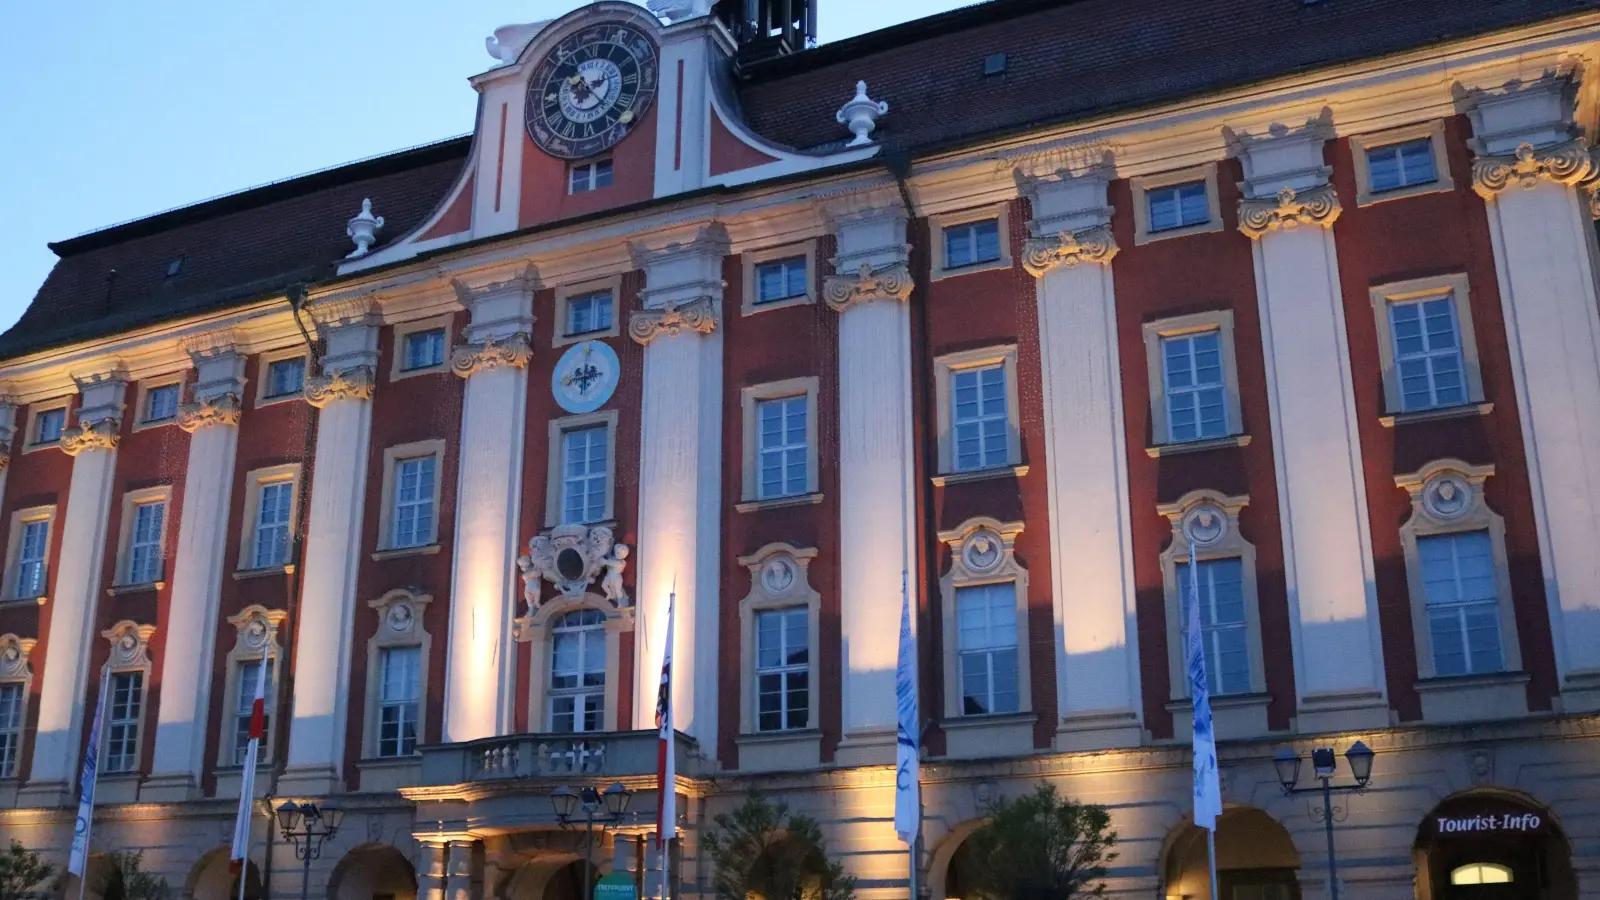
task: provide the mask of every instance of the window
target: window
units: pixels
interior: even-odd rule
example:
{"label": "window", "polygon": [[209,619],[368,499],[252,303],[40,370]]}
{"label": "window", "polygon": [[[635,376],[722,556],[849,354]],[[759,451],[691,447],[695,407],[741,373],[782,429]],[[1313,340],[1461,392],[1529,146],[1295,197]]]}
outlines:
{"label": "window", "polygon": [[1503,865],[1492,863],[1471,863],[1453,869],[1450,876],[1452,886],[1461,886],[1514,883],[1513,869]]}
{"label": "window", "polygon": [[1153,233],[1206,224],[1211,219],[1206,182],[1198,180],[1147,190],[1146,196],[1149,231]]}
{"label": "window", "polygon": [[1401,127],[1374,134],[1351,136],[1349,140],[1357,189],[1356,204],[1360,206],[1421,194],[1453,190],[1446,147],[1443,119]]}
{"label": "window", "polygon": [[46,519],[24,522],[21,527],[16,563],[15,598],[20,599],[32,599],[45,595],[48,540],[51,521]]}
{"label": "window", "polygon": [[1367,150],[1367,164],[1371,192],[1377,193],[1415,185],[1428,184],[1438,180],[1430,138],[1423,138]]}
{"label": "window", "polygon": [[[1251,668],[1243,587],[1243,565],[1239,558],[1203,560],[1198,563],[1200,616],[1203,645],[1209,683],[1208,689],[1212,695],[1242,694],[1251,692]],[[1191,598],[1191,565],[1185,564],[1177,568],[1178,586],[1185,610]],[[1188,616],[1185,612],[1180,631],[1186,647]]]}
{"label": "window", "polygon": [[1183,442],[1220,437],[1229,433],[1226,409],[1226,390],[1223,373],[1221,336],[1219,331],[1214,330],[1161,339],[1162,365],[1168,435],[1170,442]]}
{"label": "window", "polygon": [[21,754],[21,746],[24,718],[24,684],[19,682],[0,682],[0,778],[11,778],[16,777]]}
{"label": "window", "polygon": [[65,426],[67,411],[64,406],[52,409],[39,411],[36,418],[33,443],[37,445],[57,444],[60,440]]}
{"label": "window", "polygon": [[817,288],[813,274],[816,263],[816,241],[808,241],[740,252],[742,274],[741,315],[750,315],[816,302]]}
{"label": "window", "polygon": [[168,384],[149,388],[145,394],[144,423],[162,422],[176,418],[178,412],[180,388],[180,384]]}
{"label": "window", "polygon": [[1016,590],[1012,584],[1004,583],[958,588],[956,592],[957,643],[963,716],[1016,712],[1019,708],[1018,673],[1017,609]]}
{"label": "window", "polygon": [[613,305],[611,290],[598,290],[575,295],[567,299],[566,323],[568,335],[577,335],[609,330],[612,326],[613,318]]}
{"label": "window", "polygon": [[584,609],[567,613],[558,620],[552,630],[552,648],[549,695],[549,713],[550,731],[560,733],[602,731],[605,711],[606,655],[605,615],[600,610]]}
{"label": "window", "polygon": [[379,730],[377,755],[381,757],[409,756],[415,752],[419,730],[419,702],[421,679],[421,647],[384,647],[379,654],[380,685],[378,702],[379,708]]}
{"label": "window", "polygon": [[[271,713],[274,708],[275,687],[274,678],[274,661],[257,659],[239,662],[237,674],[237,688],[234,719],[234,732],[232,765],[241,766],[245,763],[249,743],[254,700],[260,679],[264,676],[267,680],[264,690],[263,734],[269,734]],[[267,758],[267,749],[264,744],[258,751],[258,761]]]}
{"label": "window", "polygon": [[945,226],[943,230],[944,269],[954,269],[999,260],[1001,256],[1000,232],[998,219],[986,219],[958,225]]}
{"label": "window", "polygon": [[955,446],[953,470],[969,471],[1005,465],[1009,461],[1008,440],[1010,421],[1006,392],[1006,374],[1004,365],[992,365],[956,371],[951,374],[952,401],[952,418]]}
{"label": "window", "polygon": [[303,388],[305,369],[305,357],[293,357],[273,361],[268,364],[264,398],[276,398],[299,394]]}
{"label": "window", "polygon": [[1435,675],[1441,676],[1480,674],[1502,671],[1503,664],[1499,626],[1499,599],[1490,537],[1486,530],[1417,537],[1417,549],[1426,593],[1427,625],[1432,645]]}
{"label": "window", "polygon": [[131,532],[128,546],[126,583],[131,585],[148,584],[160,580],[162,573],[163,554],[162,549],[166,503],[162,501],[135,504],[133,510]]}
{"label": "window", "polygon": [[569,173],[569,194],[574,194],[591,191],[610,186],[613,178],[613,160],[606,159],[572,166]]}
{"label": "window", "polygon": [[1135,229],[1134,240],[1135,245],[1196,234],[1221,231],[1222,225],[1218,193],[1216,164],[1209,164],[1157,174],[1130,178]]}
{"label": "window", "polygon": [[757,402],[757,422],[759,430],[759,499],[769,499],[807,493],[809,485],[808,412],[808,396],[801,395]]}
{"label": "window", "polygon": [[809,611],[805,608],[762,611],[756,617],[757,651],[756,673],[758,706],[757,727],[761,732],[803,729],[809,727]]}
{"label": "window", "polygon": [[281,481],[260,485],[259,489],[250,568],[267,568],[285,565],[289,558],[291,522],[291,511],[293,507],[293,482]]}
{"label": "window", "polygon": [[434,507],[436,475],[436,456],[430,455],[399,460],[395,468],[395,481],[393,517],[392,546],[398,548],[422,546],[433,543]]}
{"label": "window", "polygon": [[1462,357],[1453,301],[1449,296],[1389,304],[1390,323],[1401,398],[1401,411],[1406,412],[1459,405],[1466,401],[1466,388],[1463,375]]}
{"label": "window", "polygon": [[808,259],[802,255],[767,261],[756,266],[754,276],[756,291],[756,304],[767,303],[808,295]]}
{"label": "window", "polygon": [[408,371],[438,367],[444,364],[446,336],[443,327],[407,333],[403,338],[403,360],[402,371]]}
{"label": "window", "polygon": [[596,425],[569,430],[562,434],[562,487],[561,524],[579,524],[603,521],[607,516],[609,426]]}
{"label": "window", "polygon": [[132,772],[138,765],[140,727],[143,697],[144,673],[139,671],[113,673],[109,694],[110,704],[105,754],[106,772]]}

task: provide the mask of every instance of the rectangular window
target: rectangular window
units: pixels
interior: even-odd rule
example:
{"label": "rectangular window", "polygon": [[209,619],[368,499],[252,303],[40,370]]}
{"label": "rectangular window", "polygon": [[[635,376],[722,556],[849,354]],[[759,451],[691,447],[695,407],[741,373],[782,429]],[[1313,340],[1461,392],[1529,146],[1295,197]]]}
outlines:
{"label": "rectangular window", "polygon": [[1390,322],[1402,407],[1405,412],[1454,406],[1467,402],[1460,337],[1453,297],[1447,296],[1389,304]]}
{"label": "rectangular window", "polygon": [[[1201,629],[1210,693],[1216,695],[1250,693],[1251,677],[1242,575],[1244,566],[1239,558],[1203,560],[1198,563]],[[1187,610],[1190,596],[1191,566],[1180,562],[1177,571],[1184,625],[1180,630],[1183,646],[1187,646]]]}
{"label": "rectangular window", "polygon": [[28,522],[23,524],[19,543],[17,563],[16,599],[33,599],[44,595],[46,582],[46,551],[50,520]]}
{"label": "rectangular window", "polygon": [[1210,217],[1206,183],[1203,180],[1147,189],[1145,193],[1148,206],[1148,230],[1152,233],[1208,223]]}
{"label": "rectangular window", "polygon": [[131,585],[148,584],[161,580],[163,559],[162,546],[165,505],[164,500],[135,505],[132,528],[128,549],[128,569],[125,582]]}
{"label": "rectangular window", "polygon": [[952,401],[952,428],[955,441],[953,462],[955,471],[968,471],[1003,466],[1009,463],[1009,418],[1004,364],[955,370],[950,374]]}
{"label": "rectangular window", "polygon": [[996,584],[958,588],[956,592],[957,646],[963,716],[1017,712],[1019,705],[1016,586],[1008,582]]}
{"label": "rectangular window", "polygon": [[1376,193],[1422,184],[1432,183],[1438,180],[1432,138],[1423,138],[1374,148],[1367,150],[1367,165],[1371,192]]}
{"label": "rectangular window", "polygon": [[444,361],[445,341],[445,330],[441,328],[408,333],[403,338],[403,360],[402,371],[430,368],[442,365]]}
{"label": "rectangular window", "polygon": [[612,185],[613,165],[612,160],[607,159],[571,166],[569,177],[569,194],[575,194],[599,189]]}
{"label": "rectangular window", "polygon": [[1469,675],[1503,671],[1498,590],[1491,539],[1486,530],[1417,537],[1417,547],[1422,573],[1435,671],[1438,676]]}
{"label": "rectangular window", "polygon": [[[270,733],[270,717],[274,705],[275,687],[273,683],[274,663],[269,661],[264,664],[262,660],[248,660],[238,664],[237,691],[235,711],[233,764],[242,766],[245,760],[250,738],[250,729],[254,699],[259,681],[264,676],[267,680],[264,692],[263,736]],[[264,739],[262,747],[258,749],[258,760],[268,757],[267,746]]]}
{"label": "rectangular window", "polygon": [[807,492],[809,455],[807,443],[807,395],[801,395],[757,402],[757,426],[759,430],[758,464],[759,470],[759,499],[766,499],[803,494]]}
{"label": "rectangular window", "polygon": [[260,484],[253,542],[252,568],[265,568],[285,565],[289,559],[290,525],[294,483],[289,481]]}
{"label": "rectangular window", "polygon": [[1001,253],[998,219],[988,219],[959,225],[948,226],[943,229],[944,249],[944,268],[952,269],[999,260]]}
{"label": "rectangular window", "polygon": [[606,639],[603,613],[595,609],[583,609],[565,614],[553,627],[550,685],[550,729],[558,733],[589,732],[603,730],[606,674]]}
{"label": "rectangular window", "polygon": [[23,728],[23,684],[16,682],[0,683],[0,778],[16,777],[18,764],[20,759]]}
{"label": "rectangular window", "polygon": [[611,329],[613,318],[612,294],[610,290],[600,290],[575,295],[567,298],[567,335],[577,335]]}
{"label": "rectangular window", "polygon": [[1162,338],[1161,345],[1169,441],[1176,443],[1225,436],[1228,430],[1220,331],[1212,331]]}
{"label": "rectangular window", "polygon": [[34,438],[33,443],[39,445],[53,444],[59,442],[65,425],[67,411],[64,407],[41,411],[37,414]]}
{"label": "rectangular window", "polygon": [[391,647],[380,650],[379,667],[379,722],[378,757],[410,756],[415,752],[420,727],[418,719],[421,679],[421,647]]}
{"label": "rectangular window", "polygon": [[180,384],[169,384],[151,388],[145,392],[144,422],[149,423],[165,421],[176,418],[178,412]]}
{"label": "rectangular window", "polygon": [[303,389],[305,361],[302,356],[273,361],[269,364],[265,397],[270,398],[286,396],[300,393]]}
{"label": "rectangular window", "polygon": [[756,617],[757,643],[756,677],[757,681],[757,728],[762,732],[808,728],[809,721],[809,610],[804,608],[758,612]]}
{"label": "rectangular window", "polygon": [[433,542],[432,526],[436,471],[436,456],[428,455],[398,461],[395,467],[395,482],[392,533],[393,548],[424,546]]}
{"label": "rectangular window", "polygon": [[561,524],[581,524],[602,521],[605,517],[608,463],[607,459],[609,431],[605,424],[566,431],[562,436],[562,491]]}
{"label": "rectangular window", "polygon": [[105,766],[107,772],[131,772],[137,766],[139,737],[143,695],[143,672],[113,672],[109,698],[110,704],[105,754]]}
{"label": "rectangular window", "polygon": [[757,303],[766,303],[807,295],[807,259],[804,255],[768,261],[757,265],[755,272]]}

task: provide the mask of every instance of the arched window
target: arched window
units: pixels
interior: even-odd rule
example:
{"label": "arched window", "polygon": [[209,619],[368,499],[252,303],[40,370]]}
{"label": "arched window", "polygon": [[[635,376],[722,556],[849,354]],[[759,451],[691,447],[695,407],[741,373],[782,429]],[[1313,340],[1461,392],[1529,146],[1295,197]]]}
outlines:
{"label": "arched window", "polygon": [[1459,886],[1466,885],[1505,884],[1512,883],[1514,879],[1512,870],[1506,866],[1494,863],[1479,862],[1466,864],[1451,871],[1451,884]]}
{"label": "arched window", "polygon": [[563,733],[598,731],[604,729],[605,709],[606,651],[605,614],[597,609],[583,609],[563,614],[552,627],[552,647],[549,688],[549,727],[552,732]]}

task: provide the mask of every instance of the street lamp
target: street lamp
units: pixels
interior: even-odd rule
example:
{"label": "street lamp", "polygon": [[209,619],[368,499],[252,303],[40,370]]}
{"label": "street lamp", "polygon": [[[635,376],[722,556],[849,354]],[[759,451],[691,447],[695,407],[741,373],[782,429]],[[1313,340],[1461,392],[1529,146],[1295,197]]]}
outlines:
{"label": "street lamp", "polygon": [[1330,898],[1335,900],[1339,898],[1333,826],[1336,820],[1342,821],[1347,815],[1347,809],[1332,805],[1332,793],[1364,792],[1370,783],[1374,752],[1359,740],[1344,753],[1354,779],[1354,784],[1333,785],[1330,780],[1337,770],[1337,759],[1333,747],[1315,748],[1311,754],[1313,776],[1320,784],[1316,786],[1301,788],[1297,787],[1302,760],[1292,749],[1282,748],[1275,754],[1274,765],[1285,795],[1290,795],[1321,792],[1323,805],[1319,808],[1307,807],[1312,820],[1324,822],[1325,827],[1329,864]]}
{"label": "street lamp", "polygon": [[298,804],[291,800],[285,802],[275,810],[280,831],[285,839],[293,843],[297,860],[304,861],[301,900],[308,900],[311,860],[319,858],[322,845],[337,833],[344,815],[343,809],[334,801],[327,801],[319,806],[310,802]]}
{"label": "street lamp", "polygon": [[561,786],[552,791],[550,798],[556,817],[563,828],[567,827],[581,807],[585,823],[585,833],[583,867],[583,900],[591,900],[591,866],[594,826],[598,820],[603,834],[606,827],[621,820],[630,801],[632,792],[619,783],[614,783],[600,793],[592,786],[585,786],[578,792],[567,786]]}

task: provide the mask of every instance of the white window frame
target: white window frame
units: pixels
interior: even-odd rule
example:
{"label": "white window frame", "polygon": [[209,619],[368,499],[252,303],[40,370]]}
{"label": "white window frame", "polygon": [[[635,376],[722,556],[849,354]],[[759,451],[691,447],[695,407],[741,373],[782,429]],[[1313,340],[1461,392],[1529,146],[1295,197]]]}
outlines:
{"label": "white window frame", "polygon": [[[281,717],[275,699],[283,678],[283,655],[278,640],[280,627],[287,618],[287,611],[270,609],[252,604],[226,620],[237,629],[235,645],[226,655],[226,679],[221,727],[223,731],[218,742],[217,768],[238,772],[237,755],[243,748],[236,743],[241,665],[263,661],[270,656],[273,662],[272,678],[264,691],[267,721],[258,756],[258,769],[271,763],[275,733]],[[218,797],[227,794],[219,783]],[[238,788],[236,782],[232,792],[237,795]]]}
{"label": "white window frame", "polygon": [[[449,371],[454,336],[454,316],[449,314],[397,323],[392,328],[392,344],[389,380],[393,382],[408,378],[441,373]],[[414,368],[405,368],[406,341],[410,335],[435,330],[443,330],[443,358],[437,365]]]}
{"label": "white window frame", "polygon": [[13,764],[9,773],[0,768],[0,781],[16,781],[21,773],[28,730],[27,725],[33,672],[30,655],[37,642],[31,638],[22,638],[13,633],[0,635],[0,685],[16,685],[19,690],[16,730],[3,732],[15,737]]}
{"label": "white window frame", "polygon": [[[1217,165],[1213,162],[1193,167],[1150,175],[1136,176],[1129,179],[1135,226],[1134,244],[1138,246],[1156,241],[1219,231],[1223,230],[1217,180]],[[1201,182],[1205,185],[1208,207],[1208,221],[1200,224],[1152,232],[1150,226],[1148,191],[1192,182]]]}
{"label": "white window frame", "polygon": [[307,357],[307,350],[303,344],[297,343],[290,346],[260,353],[257,364],[257,381],[255,403],[256,408],[274,404],[299,400],[304,396],[305,383],[310,379],[309,373],[303,374],[301,390],[278,395],[269,395],[271,367],[273,363],[300,357],[302,365]]}
{"label": "white window frame", "polygon": [[[770,543],[736,561],[750,573],[750,591],[739,601],[740,641],[739,769],[746,771],[811,768],[820,765],[821,730],[818,674],[820,670],[820,594],[809,585],[809,566],[819,553],[815,548],[801,548],[785,543]],[[807,609],[808,645],[808,689],[807,728],[759,732],[759,695],[757,679],[757,617],[762,611]]]}
{"label": "white window frame", "polygon": [[[1015,557],[1015,540],[1023,529],[1023,522],[1004,522],[980,515],[953,529],[939,532],[938,539],[948,550],[950,565],[940,581],[942,614],[944,707],[942,725],[946,732],[948,758],[963,758],[1032,753],[1034,716],[1031,688],[1031,649],[1028,596],[1029,572]],[[967,716],[963,711],[958,640],[959,631],[957,601],[958,589],[1008,583],[1016,595],[1018,711]]]}
{"label": "white window frame", "polygon": [[597,412],[554,419],[549,422],[549,448],[545,523],[548,528],[560,524],[564,497],[564,466],[563,437],[568,432],[595,426],[604,426],[607,437],[607,462],[604,513],[601,519],[587,524],[593,525],[614,520],[615,515],[617,410],[602,410]]}
{"label": "white window frame", "polygon": [[[1379,421],[1388,428],[1400,423],[1466,415],[1486,415],[1494,407],[1485,401],[1477,343],[1471,310],[1469,282],[1464,272],[1390,283],[1369,288],[1369,296],[1373,308],[1383,382],[1386,414]],[[1466,399],[1461,405],[1402,412],[1402,396],[1392,329],[1390,306],[1395,303],[1419,302],[1447,297],[1453,300],[1465,387]]]}
{"label": "white window frame", "polygon": [[[13,512],[9,525],[7,553],[2,597],[7,602],[38,602],[41,606],[47,598],[53,574],[50,566],[53,544],[56,507],[51,505],[20,509]],[[20,574],[22,531],[26,525],[41,522],[45,525],[44,568],[44,582],[41,593],[35,596],[23,596],[17,593],[17,585]]]}
{"label": "white window frame", "polygon": [[[417,728],[417,747],[426,743],[428,686],[431,651],[431,637],[424,625],[425,612],[434,597],[411,589],[396,588],[366,604],[378,617],[377,629],[367,645],[367,675],[364,729],[362,757],[364,761],[381,760],[389,762],[414,758],[416,754],[397,756],[380,756],[382,697],[381,661],[384,650],[414,648],[419,651],[419,679],[416,706]],[[369,790],[367,775],[363,774],[362,790]]]}
{"label": "white window frame", "polygon": [[[1021,463],[1020,407],[1018,387],[1017,347],[1013,344],[982,348],[939,356],[935,360],[938,449],[938,473],[934,484],[943,484],[1007,474],[1024,475],[1027,469]],[[1003,465],[960,471],[955,470],[955,455],[953,374],[960,371],[996,366],[1003,366],[1008,423],[1007,432],[1007,459]]]}
{"label": "white window frame", "polygon": [[[1245,445],[1249,440],[1243,433],[1232,310],[1216,310],[1168,318],[1147,323],[1143,327],[1150,398],[1153,445],[1145,451],[1152,457],[1169,453],[1211,448],[1220,445]],[[1226,432],[1222,437],[1179,442],[1173,440],[1169,431],[1163,348],[1163,339],[1185,336],[1206,331],[1218,331],[1222,355]]]}
{"label": "white window frame", "polygon": [[[286,571],[292,559],[294,542],[299,520],[299,482],[302,467],[297,462],[248,471],[245,476],[246,489],[238,571],[243,572],[265,572]],[[260,499],[264,485],[289,483],[291,499],[289,521],[289,558],[280,564],[261,567],[255,566],[255,541]]]}
{"label": "white window frame", "polygon": [[[568,168],[568,179],[567,192],[569,196],[585,193],[591,193],[614,185],[616,181],[616,166],[614,158],[608,156],[570,164]],[[610,180],[606,185],[596,184],[600,163],[609,164],[608,176]],[[579,189],[579,172],[585,172],[584,182],[586,186]]]}
{"label": "white window frame", "polygon": [[71,395],[34,403],[29,405],[26,427],[23,437],[22,450],[24,454],[43,449],[60,447],[60,439],[41,443],[35,440],[38,433],[40,415],[57,409],[62,411],[62,424],[61,435],[65,437],[73,421]]}
{"label": "white window frame", "polygon": [[156,631],[154,625],[141,625],[130,620],[122,620],[100,634],[111,644],[107,666],[103,676],[114,679],[120,675],[139,674],[141,678],[138,713],[132,722],[133,753],[130,766],[113,770],[110,764],[109,730],[119,723],[112,716],[114,708],[114,695],[108,691],[107,727],[108,732],[105,738],[104,774],[137,775],[141,769],[143,744],[145,735],[143,725],[147,721],[153,667],[149,655],[149,641]]}
{"label": "white window frame", "polygon": [[[371,555],[374,560],[403,555],[411,555],[438,552],[439,542],[440,502],[444,477],[444,460],[446,444],[445,439],[431,439],[392,446],[385,449],[377,550]],[[435,459],[430,518],[428,525],[430,540],[422,544],[401,547],[394,544],[394,532],[399,466],[403,461],[431,456]]]}
{"label": "white window frame", "polygon": [[[981,272],[1009,269],[1013,267],[1013,249],[1011,245],[1009,202],[1001,202],[983,207],[929,216],[932,263],[929,280],[936,281]],[[1000,256],[995,260],[950,268],[945,258],[945,230],[952,228],[992,219],[996,221]]]}
{"label": "white window frame", "polygon": [[[589,340],[619,336],[622,313],[622,275],[616,274],[556,287],[553,347],[560,347]],[[607,290],[611,294],[612,308],[611,322],[607,328],[576,334],[569,334],[569,302],[575,297]]]}
{"label": "white window frame", "polygon": [[[185,376],[180,372],[171,375],[139,381],[136,396],[136,416],[133,428],[137,431],[177,424],[184,400]],[[155,420],[148,419],[150,393],[156,390],[173,386],[177,387],[177,400],[172,417]]]}
{"label": "white window frame", "polygon": [[[1349,141],[1357,187],[1356,205],[1360,207],[1391,200],[1427,194],[1454,191],[1454,184],[1450,170],[1444,120],[1438,119],[1373,133],[1351,136]],[[1372,191],[1368,153],[1372,150],[1417,140],[1427,138],[1431,144],[1437,178],[1434,182],[1412,185],[1379,192]]]}
{"label": "white window frame", "polygon": [[559,595],[543,603],[529,616],[515,620],[515,639],[530,645],[529,663],[528,720],[536,731],[542,731],[549,722],[549,689],[550,667],[553,654],[554,624],[567,613],[583,609],[598,609],[605,615],[606,653],[606,678],[602,731],[615,731],[618,727],[617,713],[619,698],[621,635],[634,630],[634,612],[632,607],[618,608],[597,594],[589,593],[576,597]]}
{"label": "white window frame", "polygon": [[[615,719],[608,707],[609,683],[612,677],[609,662],[611,655],[611,640],[605,611],[591,606],[577,606],[549,619],[548,629],[550,642],[549,665],[542,675],[545,679],[545,709],[537,731],[553,734],[585,735],[608,730],[607,721]],[[557,656],[554,651],[554,644],[561,633],[598,634],[603,642],[602,676],[604,682],[598,687],[581,683],[591,661],[581,652],[576,674],[580,682],[576,687],[557,688],[552,684],[555,676],[554,666]],[[575,702],[573,712],[573,728],[569,731],[557,731],[554,720],[556,716],[555,703],[559,698],[573,698]],[[599,727],[594,729],[584,727],[587,714],[587,697],[600,697],[602,705],[598,719]],[[585,615],[593,612],[595,621],[566,629],[563,624],[568,617]],[[580,639],[580,651],[588,647],[588,639]]]}
{"label": "white window frame", "polygon": [[[815,304],[818,296],[818,276],[816,262],[816,240],[775,246],[757,250],[746,251],[741,254],[742,276],[741,314],[745,316],[796,306]],[[803,257],[806,273],[806,290],[804,294],[763,303],[758,301],[758,269],[763,263]]]}
{"label": "white window frame", "polygon": [[[172,513],[172,487],[168,484],[125,493],[122,504],[115,585],[119,587],[164,587],[167,567],[167,553],[166,536]],[[134,580],[132,569],[136,537],[135,529],[139,508],[158,503],[164,505],[159,542],[160,553],[159,566],[154,578]]]}
{"label": "white window frame", "polygon": [[[737,508],[742,512],[756,509],[820,502],[818,451],[818,409],[819,379],[815,376],[804,376],[745,387],[741,391],[741,415],[743,431],[741,500]],[[807,470],[806,489],[802,494],[765,498],[759,496],[759,436],[758,407],[762,401],[802,396],[806,398],[807,420]]]}

